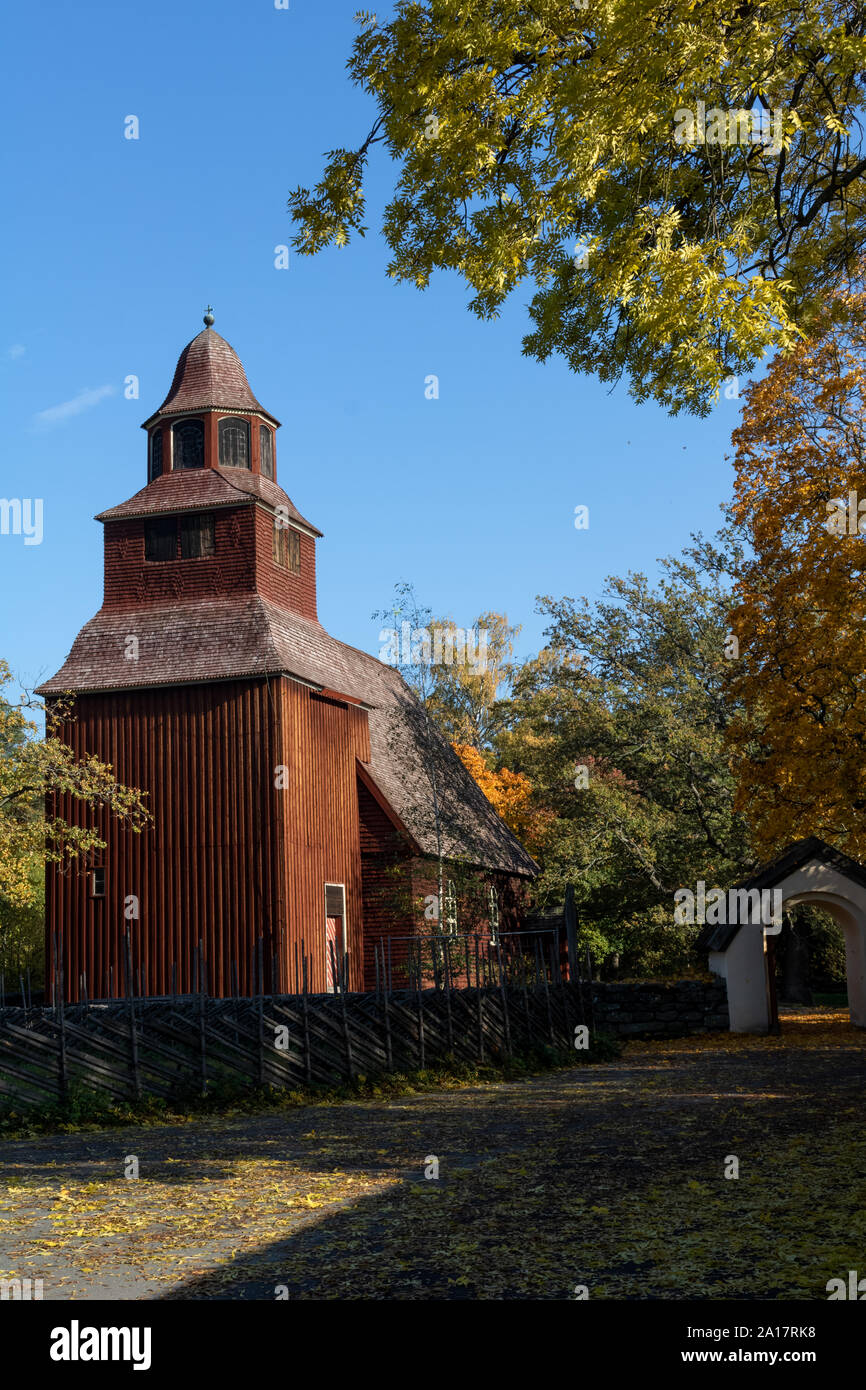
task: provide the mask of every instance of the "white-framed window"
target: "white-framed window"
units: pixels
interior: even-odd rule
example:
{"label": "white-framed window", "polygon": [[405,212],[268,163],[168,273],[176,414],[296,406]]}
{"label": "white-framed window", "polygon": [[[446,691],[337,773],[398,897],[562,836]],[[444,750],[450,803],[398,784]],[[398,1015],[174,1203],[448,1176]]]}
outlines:
{"label": "white-framed window", "polygon": [[327,992],[336,992],[344,983],[344,963],[347,939],[346,930],[346,896],[344,884],[324,883],[325,907],[325,943]]}
{"label": "white-framed window", "polygon": [[497,944],[499,928],[499,906],[497,888],[491,884],[489,888],[488,899],[488,915],[490,935],[490,941],[493,945]]}
{"label": "white-framed window", "polygon": [[91,872],[91,896],[94,898],[103,898],[105,895],[105,867],[96,867]]}

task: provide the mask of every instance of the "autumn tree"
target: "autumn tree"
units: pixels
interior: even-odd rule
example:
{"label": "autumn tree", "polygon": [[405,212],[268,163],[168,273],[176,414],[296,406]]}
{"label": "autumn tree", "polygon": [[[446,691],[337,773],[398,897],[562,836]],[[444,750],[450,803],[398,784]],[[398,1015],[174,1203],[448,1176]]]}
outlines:
{"label": "autumn tree", "polygon": [[297,225],[294,248],[307,256],[365,233],[364,177],[370,150],[380,143],[397,166],[394,190],[382,216],[391,277],[425,288],[435,269],[457,270],[471,291],[470,307],[481,319],[494,317],[517,287],[534,286],[524,352],[541,360],[560,352],[574,371],[595,373],[604,381],[630,380],[633,396],[704,413],[725,376],[745,372],[769,348],[790,349],[831,289],[843,285],[864,244],[864,173],[860,119],[864,98],[866,6],[851,0],[770,1],[732,5],[726,0],[482,0],[470,6],[451,0],[400,0],[388,24],[362,12],[348,67],[351,79],[373,99],[378,115],[360,144],[330,152],[320,183],[292,191],[288,204]]}
{"label": "autumn tree", "polygon": [[[395,583],[390,605],[373,613],[373,619],[391,625],[380,629],[379,638],[386,645],[380,649],[380,655],[399,668],[402,677],[417,699],[405,705],[404,716],[412,726],[430,794],[429,817],[436,843],[438,903],[442,903],[444,895],[444,854],[446,799],[440,748],[442,737],[431,716],[428,705],[432,687],[430,658],[424,646],[423,632],[429,632],[432,611],[422,604],[412,583],[401,581]],[[388,734],[389,740],[403,741],[403,731],[393,727]]]}
{"label": "autumn tree", "polygon": [[544,844],[545,834],[554,817],[551,811],[535,803],[531,784],[526,776],[506,768],[495,768],[491,753],[485,754],[472,745],[453,743],[453,748],[501,818],[533,856],[540,854]]}
{"label": "autumn tree", "polygon": [[46,734],[40,738],[37,725],[30,715],[40,706],[25,694],[16,701],[6,694],[13,681],[8,665],[0,659],[0,952],[6,948],[8,937],[20,928],[22,920],[30,921],[40,901],[43,867],[46,860],[72,868],[106,846],[95,825],[70,824],[45,805],[51,793],[69,795],[92,811],[101,807],[139,833],[150,819],[140,792],[117,784],[111,768],[90,755],[77,759],[71,748],[58,737],[59,723],[70,708],[64,704],[46,712]]}
{"label": "autumn tree", "polygon": [[815,335],[787,357],[775,359],[765,379],[747,389],[741,425],[734,434],[736,477],[733,516],[752,552],[740,579],[731,623],[739,642],[739,660],[731,665],[730,693],[743,710],[729,730],[739,776],[738,805],[749,820],[758,852],[767,858],[794,840],[814,833],[859,858],[866,852],[866,477],[866,297],[862,292],[835,298]]}
{"label": "autumn tree", "polygon": [[544,598],[540,609],[549,619],[546,650],[524,666],[516,680],[509,727],[496,744],[501,762],[530,779],[536,804],[554,813],[545,831],[539,892],[543,903],[562,902],[567,884],[574,883],[584,933],[589,933],[597,959],[616,951],[636,970],[664,970],[687,962],[695,932],[673,926],[673,892],[704,879],[708,886],[729,886],[752,862],[743,822],[734,809],[735,780],[729,770],[725,734],[732,713],[724,692],[730,587],[729,569],[739,557],[699,539],[683,558],[664,560],[662,578],[655,587],[641,574],[611,578],[601,601]]}
{"label": "autumn tree", "polygon": [[431,686],[426,703],[432,716],[449,739],[456,743],[471,746],[479,751],[490,748],[506,717],[508,692],[515,668],[514,643],[520,631],[520,626],[510,626],[507,615],[486,611],[477,617],[469,630],[459,629],[453,618],[434,620],[430,626],[441,634],[441,644],[451,659],[430,665]]}
{"label": "autumn tree", "polygon": [[390,606],[372,614],[381,624],[379,658],[396,666],[416,698],[403,704],[400,720],[387,736],[402,743],[411,728],[429,790],[426,819],[437,844],[438,904],[444,900],[446,856],[449,876],[465,896],[473,891],[474,871],[445,849],[449,843],[465,843],[466,823],[459,780],[455,781],[451,749],[455,750],[478,783],[483,768],[489,781],[481,788],[531,851],[522,831],[532,840],[540,825],[537,811],[527,809],[525,779],[505,776],[490,778],[490,743],[504,722],[508,687],[513,670],[513,641],[520,629],[510,626],[506,616],[493,612],[482,613],[468,629],[459,627],[453,618],[434,619],[431,610],[420,602],[413,584],[404,581],[395,584]]}

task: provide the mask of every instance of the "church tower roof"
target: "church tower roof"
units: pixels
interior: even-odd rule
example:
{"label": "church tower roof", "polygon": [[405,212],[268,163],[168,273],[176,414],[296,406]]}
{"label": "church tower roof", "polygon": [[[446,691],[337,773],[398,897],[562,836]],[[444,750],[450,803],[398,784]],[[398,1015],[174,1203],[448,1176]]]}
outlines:
{"label": "church tower roof", "polygon": [[184,348],[179,358],[168,394],[159,408],[144,424],[145,429],[161,417],[187,413],[192,411],[233,410],[258,414],[278,425],[278,420],[263,408],[251,391],[243,366],[233,347],[212,328],[213,318],[210,310],[205,317],[206,327]]}

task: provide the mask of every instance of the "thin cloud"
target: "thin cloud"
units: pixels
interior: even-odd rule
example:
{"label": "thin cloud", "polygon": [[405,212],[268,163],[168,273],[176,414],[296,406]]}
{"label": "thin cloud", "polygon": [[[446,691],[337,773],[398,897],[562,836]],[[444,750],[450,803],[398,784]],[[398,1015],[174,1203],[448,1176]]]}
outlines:
{"label": "thin cloud", "polygon": [[26,347],[21,344],[14,344],[8,348],[6,355],[8,359],[15,360],[23,356],[26,352]]}
{"label": "thin cloud", "polygon": [[50,425],[60,423],[73,416],[78,415],[92,408],[105,398],[115,394],[116,388],[112,385],[108,384],[92,390],[85,389],[72,399],[38,412],[35,417],[36,422],[43,425]]}

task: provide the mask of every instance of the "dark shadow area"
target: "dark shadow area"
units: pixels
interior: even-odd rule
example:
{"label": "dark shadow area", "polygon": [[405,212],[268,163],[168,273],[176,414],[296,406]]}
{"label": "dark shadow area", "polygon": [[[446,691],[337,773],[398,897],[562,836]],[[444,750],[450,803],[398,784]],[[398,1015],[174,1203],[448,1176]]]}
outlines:
{"label": "dark shadow area", "polygon": [[[838,1054],[817,1050],[807,1055],[751,1052],[676,1060],[666,1068],[644,1067],[638,1094],[618,1066],[604,1095],[572,1094],[567,1084],[547,1082],[533,1098],[503,1097],[507,1118],[494,1106],[466,1108],[455,1129],[445,1114],[426,1126],[417,1151],[440,1156],[440,1181],[425,1181],[420,1162],[389,1191],[348,1203],[286,1236],[171,1290],[169,1299],[275,1299],[277,1286],[285,1286],[291,1299],[569,1299],[589,1259],[607,1250],[604,1279],[651,1278],[682,1257],[684,1273],[681,1290],[636,1295],[654,1297],[741,1297],[818,1296],[790,1293],[791,1272],[766,1244],[766,1216],[756,1209],[727,1232],[716,1208],[746,1195],[783,1211],[784,1227],[773,1236],[781,1245],[801,1239],[800,1218],[786,1203],[786,1183],[820,1192],[824,1168],[801,1138],[819,1124],[830,1139],[836,1122],[846,1122],[866,1080],[864,1053]],[[770,1265],[759,1294],[730,1287],[730,1264],[744,1257],[738,1242],[744,1233]],[[688,1263],[677,1242],[703,1221],[707,1224],[700,1292],[689,1286]],[[722,1159],[735,1149],[754,1180],[749,1188],[723,1182]],[[845,1205],[826,1214],[827,1248],[839,1248],[849,1229]],[[794,1144],[796,1169],[780,1161],[787,1144]],[[695,1189],[705,1188],[714,1200],[705,1210]],[[823,1258],[819,1242],[813,1260]]]}

